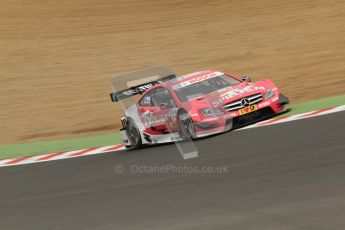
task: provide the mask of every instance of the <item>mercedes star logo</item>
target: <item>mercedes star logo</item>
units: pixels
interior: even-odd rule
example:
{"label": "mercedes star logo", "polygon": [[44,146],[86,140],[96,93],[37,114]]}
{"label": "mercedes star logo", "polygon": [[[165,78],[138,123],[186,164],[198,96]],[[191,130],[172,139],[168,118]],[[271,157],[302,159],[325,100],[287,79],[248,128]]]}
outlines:
{"label": "mercedes star logo", "polygon": [[249,99],[245,98],[244,97],[241,101],[241,105],[244,107],[246,107],[250,105],[250,103]]}

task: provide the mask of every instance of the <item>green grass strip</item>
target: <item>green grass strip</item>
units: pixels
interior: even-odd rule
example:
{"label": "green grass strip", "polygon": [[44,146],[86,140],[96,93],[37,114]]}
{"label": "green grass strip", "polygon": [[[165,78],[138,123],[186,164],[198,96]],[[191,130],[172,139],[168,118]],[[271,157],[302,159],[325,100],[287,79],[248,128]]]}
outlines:
{"label": "green grass strip", "polygon": [[47,141],[31,142],[18,144],[4,145],[0,146],[0,159],[9,158],[14,158],[24,156],[32,155],[45,154],[57,152],[70,151],[88,148],[95,147],[99,147],[118,144],[120,143],[120,137],[119,132],[114,131],[114,133],[98,135],[78,138]]}
{"label": "green grass strip", "polygon": [[345,105],[345,95],[341,95],[343,96],[338,96],[334,97],[321,99],[303,103],[295,104],[289,106],[292,110],[288,113],[283,115],[286,116],[292,115],[309,112],[311,111],[323,109],[338,106]]}

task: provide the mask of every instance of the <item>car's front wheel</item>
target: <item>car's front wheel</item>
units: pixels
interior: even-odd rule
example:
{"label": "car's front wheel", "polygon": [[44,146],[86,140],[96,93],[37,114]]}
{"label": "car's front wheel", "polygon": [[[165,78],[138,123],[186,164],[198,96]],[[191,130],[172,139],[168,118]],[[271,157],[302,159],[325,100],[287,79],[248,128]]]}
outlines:
{"label": "car's front wheel", "polygon": [[127,145],[126,148],[137,149],[141,147],[142,146],[142,142],[140,132],[136,125],[134,120],[132,118],[128,117],[127,119],[126,132],[130,145]]}
{"label": "car's front wheel", "polygon": [[187,139],[191,139],[196,138],[194,123],[192,119],[187,112],[183,111],[178,114],[179,125],[180,127],[180,134],[182,138]]}

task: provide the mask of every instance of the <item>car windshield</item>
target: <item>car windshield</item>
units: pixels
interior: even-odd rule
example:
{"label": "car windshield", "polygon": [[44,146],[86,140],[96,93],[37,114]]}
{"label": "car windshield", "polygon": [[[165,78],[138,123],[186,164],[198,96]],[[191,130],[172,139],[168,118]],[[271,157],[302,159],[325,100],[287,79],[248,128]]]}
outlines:
{"label": "car windshield", "polygon": [[181,102],[184,102],[190,99],[206,94],[225,88],[234,85],[241,83],[240,81],[229,76],[225,75],[222,75],[210,78],[209,78],[205,80],[194,83],[192,83],[186,86],[181,86],[181,84],[176,85],[172,88],[175,90],[176,94]]}

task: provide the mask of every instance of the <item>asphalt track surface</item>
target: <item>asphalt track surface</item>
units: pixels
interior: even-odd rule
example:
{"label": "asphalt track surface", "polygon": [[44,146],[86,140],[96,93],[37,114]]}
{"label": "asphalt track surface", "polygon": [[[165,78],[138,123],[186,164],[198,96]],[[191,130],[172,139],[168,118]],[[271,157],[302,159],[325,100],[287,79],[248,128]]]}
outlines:
{"label": "asphalt track surface", "polygon": [[[142,149],[138,151],[121,151],[100,155],[4,168],[0,168],[0,230],[22,229],[43,230],[95,229],[99,230],[132,229],[260,229],[268,230],[293,229],[345,229],[345,111],[333,114],[269,126],[227,133],[198,141],[199,158],[183,161],[174,144]],[[172,164],[177,167],[190,166],[207,167],[227,165],[229,172],[217,173],[148,173],[137,174],[135,166],[163,166]],[[124,172],[115,169],[119,164],[123,166]]]}

